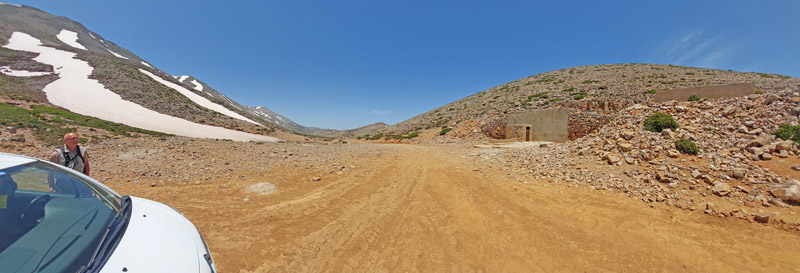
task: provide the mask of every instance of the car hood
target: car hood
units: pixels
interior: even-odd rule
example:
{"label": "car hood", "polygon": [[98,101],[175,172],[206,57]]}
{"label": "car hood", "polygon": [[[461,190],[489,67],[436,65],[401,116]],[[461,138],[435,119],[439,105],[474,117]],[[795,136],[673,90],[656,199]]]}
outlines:
{"label": "car hood", "polygon": [[203,253],[199,253],[197,249],[204,249],[203,245],[197,246],[199,234],[194,226],[180,213],[168,206],[154,201],[135,197],[131,197],[131,217],[126,230],[114,252],[103,267],[101,272],[127,272],[131,273],[142,272],[201,272],[200,262]]}

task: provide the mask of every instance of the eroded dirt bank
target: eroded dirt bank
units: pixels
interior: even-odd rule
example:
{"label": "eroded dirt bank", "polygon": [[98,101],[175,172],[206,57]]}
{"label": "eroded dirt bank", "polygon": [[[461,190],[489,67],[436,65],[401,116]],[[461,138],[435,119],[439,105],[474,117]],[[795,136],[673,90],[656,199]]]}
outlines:
{"label": "eroded dirt bank", "polygon": [[[220,272],[593,272],[601,271],[692,272],[791,272],[800,268],[800,232],[732,219],[724,219],[667,206],[651,207],[640,201],[607,191],[598,191],[512,176],[501,166],[488,165],[469,156],[471,147],[464,145],[437,146],[348,144],[344,145],[266,144],[171,140],[147,144],[119,141],[94,144],[96,177],[120,193],[154,199],[178,208],[197,225],[208,241]],[[250,186],[265,182],[275,186],[275,192],[265,195],[253,191]]]}

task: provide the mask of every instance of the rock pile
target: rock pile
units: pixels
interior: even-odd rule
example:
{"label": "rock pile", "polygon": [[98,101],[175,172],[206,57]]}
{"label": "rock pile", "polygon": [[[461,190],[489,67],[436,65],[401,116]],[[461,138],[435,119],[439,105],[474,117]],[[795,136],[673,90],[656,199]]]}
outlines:
{"label": "rock pile", "polygon": [[[798,145],[793,142],[776,138],[772,133],[784,122],[797,125],[799,94],[788,89],[774,94],[696,102],[669,102],[645,105],[637,104],[624,109],[614,116],[614,120],[596,132],[576,140],[541,148],[530,149],[509,153],[508,161],[516,164],[519,172],[539,179],[584,185],[593,189],[610,190],[650,203],[661,203],[685,209],[696,210],[723,217],[736,217],[758,221],[754,216],[763,214],[758,210],[769,207],[781,207],[796,204],[800,195],[800,182],[782,177],[754,163],[775,158],[799,157]],[[644,130],[643,121],[649,116],[658,112],[665,113],[674,117],[679,126],[677,130],[665,130],[659,133]],[[684,155],[677,151],[673,143],[681,138],[694,142],[701,151],[697,156]]]}

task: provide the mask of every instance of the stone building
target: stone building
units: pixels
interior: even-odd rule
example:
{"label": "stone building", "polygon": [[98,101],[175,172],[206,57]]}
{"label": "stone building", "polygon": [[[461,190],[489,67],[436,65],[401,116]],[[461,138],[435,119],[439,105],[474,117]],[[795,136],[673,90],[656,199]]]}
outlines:
{"label": "stone building", "polygon": [[510,114],[508,115],[506,125],[506,139],[514,139],[518,141],[540,141],[563,142],[567,141],[568,137],[568,126],[570,110],[565,108],[552,108],[548,109],[543,109],[526,112]]}

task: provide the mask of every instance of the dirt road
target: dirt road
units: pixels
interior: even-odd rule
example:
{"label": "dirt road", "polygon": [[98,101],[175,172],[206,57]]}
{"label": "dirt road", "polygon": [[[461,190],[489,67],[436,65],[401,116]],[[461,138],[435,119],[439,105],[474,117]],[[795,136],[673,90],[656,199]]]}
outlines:
{"label": "dirt road", "polygon": [[[118,192],[155,199],[173,206],[185,213],[206,236],[220,272],[629,272],[794,272],[800,270],[800,233],[732,219],[723,219],[667,207],[650,208],[644,203],[608,192],[574,188],[543,181],[519,182],[497,168],[479,165],[467,157],[443,147],[404,145],[375,145],[375,152],[350,160],[359,167],[351,171],[326,174],[317,181],[307,178],[317,173],[301,168],[271,168],[266,171],[243,171],[237,174],[247,179],[223,185],[211,183],[150,187],[129,183],[111,186]],[[247,191],[247,186],[269,180],[279,191],[270,195],[259,195]]]}

